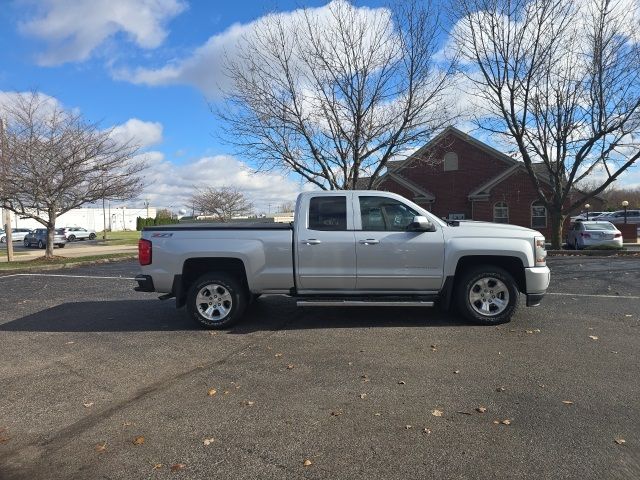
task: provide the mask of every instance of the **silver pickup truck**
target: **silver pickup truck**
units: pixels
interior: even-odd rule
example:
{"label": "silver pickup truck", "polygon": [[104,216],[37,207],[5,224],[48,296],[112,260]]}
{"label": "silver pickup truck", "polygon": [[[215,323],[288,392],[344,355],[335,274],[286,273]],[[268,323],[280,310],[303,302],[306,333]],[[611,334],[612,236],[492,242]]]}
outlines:
{"label": "silver pickup truck", "polygon": [[139,242],[139,261],[143,272],[136,277],[138,291],[162,293],[161,299],[176,298],[177,307],[185,306],[192,318],[209,328],[226,328],[239,319],[250,302],[262,294],[283,294],[295,297],[299,306],[439,306],[445,309],[454,307],[465,317],[482,325],[509,322],[516,309],[520,292],[526,294],[526,306],[538,306],[548,287],[551,273],[546,265],[545,239],[539,232],[513,225],[467,221],[445,222],[397,194],[374,191],[328,191],[301,193],[297,199],[294,224],[259,223],[191,224],[145,227]]}

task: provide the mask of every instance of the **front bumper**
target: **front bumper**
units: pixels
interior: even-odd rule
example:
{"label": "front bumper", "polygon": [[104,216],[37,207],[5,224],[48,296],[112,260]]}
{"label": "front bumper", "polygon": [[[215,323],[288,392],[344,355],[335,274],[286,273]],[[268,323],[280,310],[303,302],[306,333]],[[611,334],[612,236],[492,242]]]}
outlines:
{"label": "front bumper", "polygon": [[527,306],[537,306],[539,305],[547,290],[550,282],[550,269],[545,265],[544,267],[539,267],[525,268],[526,291],[527,299]]}
{"label": "front bumper", "polygon": [[155,289],[152,277],[148,275],[140,275],[135,276],[135,280],[139,285],[133,289],[136,291],[143,292],[155,292]]}

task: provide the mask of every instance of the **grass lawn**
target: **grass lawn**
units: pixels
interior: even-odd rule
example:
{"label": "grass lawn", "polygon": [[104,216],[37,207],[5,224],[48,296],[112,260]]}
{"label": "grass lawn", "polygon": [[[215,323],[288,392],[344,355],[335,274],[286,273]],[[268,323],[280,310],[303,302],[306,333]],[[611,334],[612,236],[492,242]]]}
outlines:
{"label": "grass lawn", "polygon": [[[103,242],[106,245],[137,245],[141,232],[137,231],[118,231],[116,232],[106,232],[106,236],[107,240]],[[102,244],[103,232],[96,232],[97,240]]]}
{"label": "grass lawn", "polygon": [[26,261],[16,261],[9,263],[4,262],[0,264],[0,271],[25,270],[40,268],[44,266],[64,266],[69,264],[88,263],[97,262],[105,260],[112,260],[128,258],[134,258],[135,256],[130,253],[114,253],[110,254],[95,255],[69,258],[63,257],[54,258],[50,260],[46,260],[42,257]]}

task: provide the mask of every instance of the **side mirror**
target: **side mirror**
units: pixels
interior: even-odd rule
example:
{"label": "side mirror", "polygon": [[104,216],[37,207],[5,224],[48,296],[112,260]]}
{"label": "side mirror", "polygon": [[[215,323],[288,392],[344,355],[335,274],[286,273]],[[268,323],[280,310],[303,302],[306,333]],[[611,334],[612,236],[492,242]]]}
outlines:
{"label": "side mirror", "polygon": [[426,217],[422,216],[415,216],[412,222],[407,226],[407,231],[416,232],[431,232],[435,231],[435,227]]}

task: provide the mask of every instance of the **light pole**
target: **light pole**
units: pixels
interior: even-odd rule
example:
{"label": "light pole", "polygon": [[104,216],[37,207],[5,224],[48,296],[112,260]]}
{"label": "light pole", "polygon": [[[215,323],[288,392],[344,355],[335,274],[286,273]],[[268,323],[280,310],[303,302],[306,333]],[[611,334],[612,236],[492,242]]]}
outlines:
{"label": "light pole", "polygon": [[586,203],[588,204],[585,204],[584,206],[586,210],[586,219],[588,222],[589,218],[589,212],[590,204]]}
{"label": "light pole", "polygon": [[621,204],[624,209],[624,222],[626,225],[627,221],[627,208],[629,204],[629,202],[625,200],[621,202]]}

